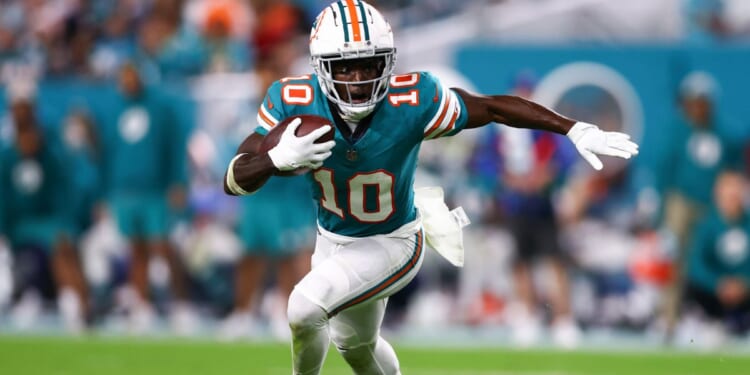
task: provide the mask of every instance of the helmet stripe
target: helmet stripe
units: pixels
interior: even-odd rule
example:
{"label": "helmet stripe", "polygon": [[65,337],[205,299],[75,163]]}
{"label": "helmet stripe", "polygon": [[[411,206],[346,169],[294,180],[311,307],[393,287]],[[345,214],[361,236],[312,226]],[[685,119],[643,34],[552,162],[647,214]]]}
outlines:
{"label": "helmet stripe", "polygon": [[357,10],[355,5],[354,0],[346,0],[348,10],[351,21],[352,28],[354,41],[357,42],[362,41],[361,29],[360,24],[359,17],[357,13]]}
{"label": "helmet stripe", "polygon": [[349,42],[350,40],[348,28],[347,23],[348,25],[348,22],[345,10],[342,1],[339,1],[337,4],[339,8],[342,19],[342,24],[345,38],[345,42]]}
{"label": "helmet stripe", "polygon": [[360,1],[359,0],[358,5],[358,6],[362,16],[362,24],[364,31],[364,36],[366,41],[370,40],[369,32],[369,28],[367,24],[367,21],[366,12],[362,2]]}

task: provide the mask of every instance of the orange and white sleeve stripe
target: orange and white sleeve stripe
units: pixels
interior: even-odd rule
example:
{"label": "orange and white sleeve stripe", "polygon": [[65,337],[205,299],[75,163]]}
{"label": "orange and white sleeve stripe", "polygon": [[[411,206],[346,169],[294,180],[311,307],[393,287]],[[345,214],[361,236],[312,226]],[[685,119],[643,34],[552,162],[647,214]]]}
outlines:
{"label": "orange and white sleeve stripe", "polygon": [[440,87],[440,91],[442,92],[440,104],[436,113],[424,128],[423,133],[425,139],[432,139],[440,137],[454,129],[456,122],[460,115],[461,107],[455,93],[441,84]]}
{"label": "orange and white sleeve stripe", "polygon": [[258,112],[257,119],[258,124],[262,127],[268,131],[270,131],[279,121],[265,108],[265,104],[261,104]]}

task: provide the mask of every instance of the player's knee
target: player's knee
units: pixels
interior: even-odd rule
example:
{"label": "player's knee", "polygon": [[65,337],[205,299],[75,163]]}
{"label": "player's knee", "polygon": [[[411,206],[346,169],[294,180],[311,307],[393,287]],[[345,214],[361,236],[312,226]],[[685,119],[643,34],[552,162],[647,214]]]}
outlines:
{"label": "player's knee", "polygon": [[375,337],[363,337],[353,328],[348,326],[344,327],[338,325],[336,329],[332,329],[330,333],[331,340],[339,351],[343,353],[349,350],[355,349],[375,342]]}
{"label": "player's knee", "polygon": [[326,324],[328,320],[327,313],[319,306],[306,297],[296,289],[290,294],[287,310],[287,316],[290,327],[293,332],[306,331],[304,330],[318,328]]}

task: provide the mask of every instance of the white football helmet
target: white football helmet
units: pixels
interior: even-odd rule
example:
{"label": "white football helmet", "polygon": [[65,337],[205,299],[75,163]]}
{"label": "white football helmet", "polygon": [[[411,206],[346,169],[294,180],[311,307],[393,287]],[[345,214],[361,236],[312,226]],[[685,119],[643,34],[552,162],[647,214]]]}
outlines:
{"label": "white football helmet", "polygon": [[[310,34],[310,45],[311,63],[317,75],[321,87],[326,96],[336,104],[343,119],[350,122],[357,122],[371,113],[387,93],[389,81],[394,68],[396,51],[391,27],[379,11],[367,3],[357,0],[340,0],[328,6],[317,17]],[[382,57],[383,67],[379,77],[371,80],[354,82],[338,81],[332,77],[332,62],[344,60]],[[364,85],[372,83],[372,91],[369,99],[361,103],[352,101],[351,85]],[[347,97],[343,97],[336,90],[335,85],[343,85],[346,89]]]}

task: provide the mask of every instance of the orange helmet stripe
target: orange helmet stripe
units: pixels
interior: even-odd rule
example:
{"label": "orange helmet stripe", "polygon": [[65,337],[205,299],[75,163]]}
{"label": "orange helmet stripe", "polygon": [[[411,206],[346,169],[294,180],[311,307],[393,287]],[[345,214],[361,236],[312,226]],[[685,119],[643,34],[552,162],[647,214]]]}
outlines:
{"label": "orange helmet stripe", "polygon": [[358,14],[357,9],[355,5],[354,0],[346,0],[347,8],[350,20],[352,27],[353,35],[353,39],[355,42],[362,41],[362,34],[361,27]]}

